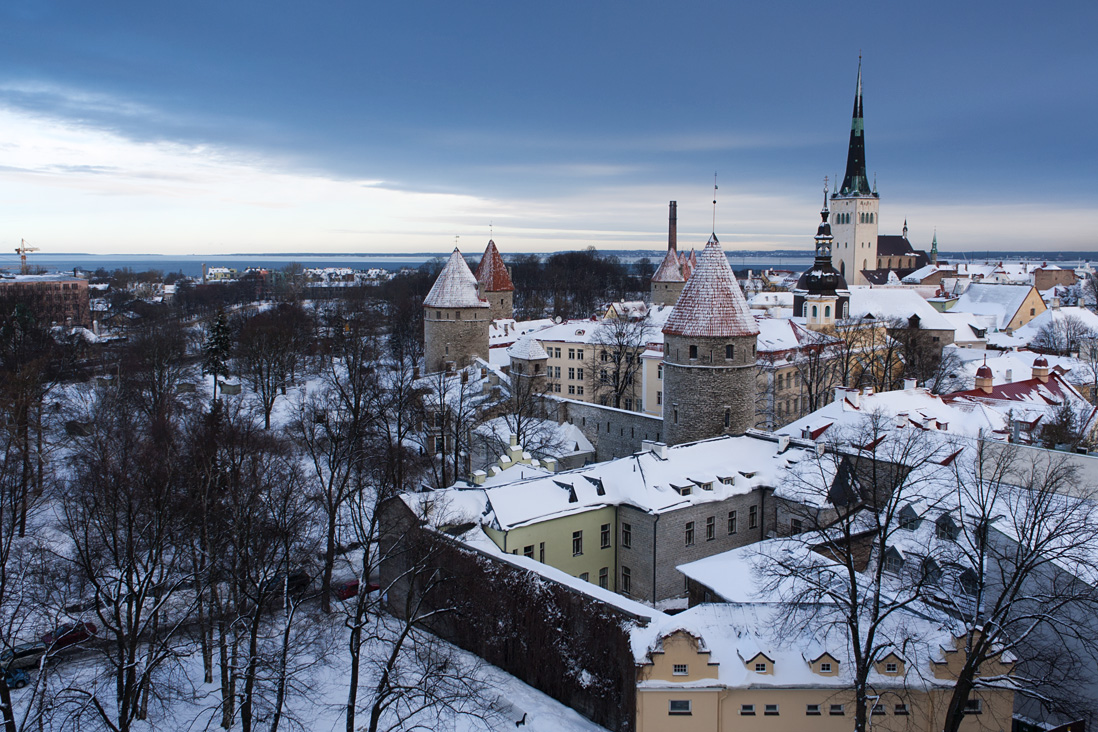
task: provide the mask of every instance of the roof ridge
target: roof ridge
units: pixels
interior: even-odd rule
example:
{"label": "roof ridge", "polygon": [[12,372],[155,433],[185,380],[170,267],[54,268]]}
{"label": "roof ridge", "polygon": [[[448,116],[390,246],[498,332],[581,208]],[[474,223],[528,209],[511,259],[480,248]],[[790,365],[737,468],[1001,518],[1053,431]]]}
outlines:
{"label": "roof ridge", "polygon": [[760,331],[725,255],[714,233],[697,259],[698,264],[687,281],[663,329],[664,334],[700,337],[720,337],[757,336]]}

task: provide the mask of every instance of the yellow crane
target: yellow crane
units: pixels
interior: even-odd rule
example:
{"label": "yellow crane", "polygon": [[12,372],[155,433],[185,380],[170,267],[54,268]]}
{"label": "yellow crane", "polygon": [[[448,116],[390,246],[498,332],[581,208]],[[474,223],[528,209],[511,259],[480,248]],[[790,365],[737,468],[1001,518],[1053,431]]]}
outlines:
{"label": "yellow crane", "polygon": [[15,249],[16,253],[20,255],[21,263],[21,274],[28,274],[27,259],[26,254],[29,252],[39,251],[38,247],[29,246],[25,239],[21,239],[21,245]]}

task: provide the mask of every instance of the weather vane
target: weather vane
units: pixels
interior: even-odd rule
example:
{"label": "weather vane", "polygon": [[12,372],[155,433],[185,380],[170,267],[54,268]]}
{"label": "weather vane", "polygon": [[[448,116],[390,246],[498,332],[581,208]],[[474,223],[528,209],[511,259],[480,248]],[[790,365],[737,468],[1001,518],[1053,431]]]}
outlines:
{"label": "weather vane", "polygon": [[714,180],[713,215],[713,226],[712,230],[715,235],[715,220],[717,200],[717,192],[718,188],[717,183],[717,173],[715,170],[714,176]]}

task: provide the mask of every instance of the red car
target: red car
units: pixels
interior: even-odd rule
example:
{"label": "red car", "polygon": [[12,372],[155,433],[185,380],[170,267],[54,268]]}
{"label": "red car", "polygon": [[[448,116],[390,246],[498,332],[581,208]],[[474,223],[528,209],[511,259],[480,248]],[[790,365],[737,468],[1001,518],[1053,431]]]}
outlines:
{"label": "red car", "polygon": [[[338,600],[346,600],[354,597],[358,594],[359,588],[359,581],[355,579],[336,585],[334,589],[334,594]],[[379,590],[380,586],[376,583],[372,582],[367,585],[368,592],[373,592]]]}
{"label": "red car", "polygon": [[89,622],[62,624],[53,630],[41,636],[41,642],[53,650],[64,648],[84,641],[96,635],[97,627]]}

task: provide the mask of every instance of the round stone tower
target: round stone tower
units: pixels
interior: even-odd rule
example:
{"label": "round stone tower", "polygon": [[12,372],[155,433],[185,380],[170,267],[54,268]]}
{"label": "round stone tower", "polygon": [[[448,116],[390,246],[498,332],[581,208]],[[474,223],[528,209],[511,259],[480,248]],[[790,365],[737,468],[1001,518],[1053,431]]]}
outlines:
{"label": "round stone tower", "polygon": [[664,327],[664,440],[671,445],[728,434],[738,436],[754,425],[756,392],[756,340],[759,330],[715,234],[709,240]]}
{"label": "round stone tower", "polygon": [[480,286],[482,295],[489,305],[490,320],[513,319],[513,298],[514,286],[508,270],[501,257],[494,241],[490,240],[476,271],[476,279]]}
{"label": "round stone tower", "polygon": [[677,202],[672,200],[669,204],[669,222],[668,245],[667,253],[651,279],[651,302],[655,305],[674,305],[683,290],[686,280],[677,250]]}
{"label": "round stone tower", "polygon": [[456,368],[465,367],[477,357],[487,358],[489,353],[489,303],[481,298],[479,284],[456,247],[449,260],[439,275],[423,303],[424,311],[425,361],[426,373],[443,371],[451,361]]}

